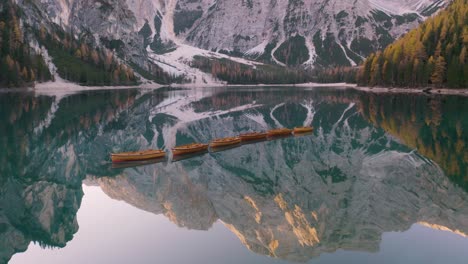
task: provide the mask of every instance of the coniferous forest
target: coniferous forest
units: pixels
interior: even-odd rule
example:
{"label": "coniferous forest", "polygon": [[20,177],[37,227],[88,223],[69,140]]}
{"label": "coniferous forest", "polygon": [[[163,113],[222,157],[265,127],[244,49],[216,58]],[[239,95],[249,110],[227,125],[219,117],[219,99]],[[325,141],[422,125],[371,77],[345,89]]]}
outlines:
{"label": "coniferous forest", "polygon": [[20,24],[19,17],[20,12],[17,7],[13,4],[11,0],[7,0],[2,5],[0,2],[0,87],[13,87],[30,85],[35,82],[42,82],[50,80],[52,78],[48,68],[42,56],[35,53],[28,44],[24,37]]}
{"label": "coniferous forest", "polygon": [[357,79],[358,85],[370,86],[413,87],[437,87],[464,88],[468,87],[468,4],[468,0],[454,0],[447,9],[442,11],[434,17],[428,19],[417,28],[409,32],[403,37],[387,47],[384,51],[372,54],[366,59],[358,73]]}
{"label": "coniferous forest", "polygon": [[[36,82],[44,82],[54,79],[42,55],[28,44],[38,41],[40,45],[45,47],[50,55],[60,77],[82,85],[135,85],[138,81],[132,69],[124,64],[119,62],[111,51],[94,47],[86,42],[86,38],[78,39],[71,33],[67,33],[57,27],[48,30],[43,26],[38,30],[31,28],[26,24],[20,22],[21,11],[12,0],[8,0],[0,4],[0,87],[11,87],[32,86]],[[26,34],[25,31],[32,32],[32,34]]]}
{"label": "coniferous forest", "polygon": [[313,81],[313,77],[310,72],[299,68],[287,68],[274,65],[260,64],[255,66],[247,65],[241,63],[226,59],[208,58],[200,56],[195,56],[191,66],[199,69],[204,72],[209,73],[214,77],[232,84],[286,84],[303,83]]}
{"label": "coniferous forest", "polygon": [[82,85],[132,85],[137,83],[137,79],[132,69],[118,61],[112,52],[106,49],[102,49],[96,48],[91,45],[86,43],[85,39],[77,40],[72,34],[64,32],[59,29],[54,30],[53,33],[49,33],[43,26],[36,34],[40,44],[46,47],[53,60],[52,61],[57,67],[58,74],[63,78]]}

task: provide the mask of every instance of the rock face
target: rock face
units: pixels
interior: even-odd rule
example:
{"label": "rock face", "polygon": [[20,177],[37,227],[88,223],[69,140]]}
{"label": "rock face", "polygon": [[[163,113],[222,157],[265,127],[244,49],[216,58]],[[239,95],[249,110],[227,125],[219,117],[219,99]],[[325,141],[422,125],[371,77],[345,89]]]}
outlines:
{"label": "rock face", "polygon": [[[449,0],[409,0],[405,1],[383,0],[367,0],[363,1],[345,0],[292,0],[288,1],[266,0],[106,0],[99,1],[55,0],[37,0],[31,1],[17,0],[27,15],[25,19],[38,28],[48,20],[50,24],[57,24],[67,31],[72,30],[78,35],[83,34],[90,34],[97,45],[104,45],[110,48],[117,48],[119,56],[123,59],[149,69],[151,64],[157,65],[169,73],[190,75],[191,70],[186,68],[194,55],[209,56],[198,48],[220,52],[253,60],[291,66],[321,66],[356,65],[371,52],[384,47],[432,14],[446,5]],[[180,52],[165,56],[161,55],[172,52],[182,47]]]}
{"label": "rock face", "polygon": [[[320,0],[276,1],[250,0],[252,1],[217,1],[206,10],[200,2],[204,14],[195,23],[181,34],[191,44],[206,49],[225,50],[231,52],[258,55],[265,53],[274,61],[285,64],[294,65],[305,63],[327,66],[334,65],[354,65],[371,52],[387,45],[393,40],[418,24],[430,13],[431,7],[443,5],[443,1],[407,1],[403,3],[394,1],[366,1],[340,0],[324,1]],[[294,50],[302,50],[307,51],[299,60],[289,61],[290,57],[295,56]],[[189,14],[196,9],[188,5],[180,5],[180,13]]]}
{"label": "rock face", "polygon": [[[437,164],[402,144],[383,129],[396,128],[400,123],[388,119],[385,109],[401,101],[396,95],[381,102],[366,94],[340,90],[272,90],[257,89],[189,91],[185,90],[144,92],[136,90],[103,92],[73,95],[63,98],[5,96],[0,103],[0,116],[9,124],[0,128],[0,132],[13,140],[1,142],[0,163],[9,165],[0,167],[0,186],[0,261],[8,260],[14,252],[25,251],[30,241],[36,241],[45,245],[64,246],[78,229],[76,218],[82,195],[81,184],[86,178],[86,184],[99,185],[111,198],[124,201],[143,210],[157,214],[163,214],[180,227],[207,230],[219,219],[236,235],[245,246],[257,253],[295,261],[305,261],[322,253],[343,249],[377,252],[383,231],[404,231],[417,221],[441,230],[450,230],[463,235],[468,233],[468,193],[448,178]],[[101,162],[109,152],[153,147],[169,149],[175,145],[195,141],[206,142],[215,137],[228,136],[242,132],[283,126],[291,127],[312,124],[316,129],[313,135],[272,140],[180,161],[126,169],[111,169]],[[436,112],[454,116],[450,123],[463,132],[467,125],[464,121],[457,125],[464,115],[452,115],[467,101],[452,101],[444,97],[452,107],[450,112],[442,112],[443,105],[434,104],[430,110],[413,112],[417,116],[397,115],[402,125],[404,119],[425,120],[430,116],[435,120]],[[451,130],[434,126],[431,134],[452,134]],[[382,128],[372,126],[375,120]],[[426,102],[428,98],[422,97],[419,102]],[[84,103],[87,111],[80,108]],[[409,95],[398,95],[406,99]]]}

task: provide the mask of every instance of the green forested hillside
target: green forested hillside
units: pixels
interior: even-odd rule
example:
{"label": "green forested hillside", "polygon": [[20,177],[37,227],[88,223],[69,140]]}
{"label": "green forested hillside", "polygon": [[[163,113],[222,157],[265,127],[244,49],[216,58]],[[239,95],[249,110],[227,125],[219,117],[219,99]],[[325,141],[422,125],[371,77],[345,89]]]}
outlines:
{"label": "green forested hillside", "polygon": [[86,43],[86,39],[77,39],[71,34],[56,28],[50,34],[44,27],[36,32],[36,37],[40,44],[45,46],[52,58],[53,63],[57,66],[57,72],[63,78],[70,81],[84,85],[135,85],[138,81],[132,69],[129,67],[119,62],[111,51],[94,47]]}
{"label": "green forested hillside", "polygon": [[446,10],[442,11],[437,15],[427,20],[416,29],[412,30],[403,37],[387,47],[383,52],[378,52],[369,56],[364,63],[358,74],[357,79],[359,85],[374,86],[419,87],[431,86],[435,87],[468,88],[468,62],[467,58],[468,48],[468,0],[454,0]]}
{"label": "green forested hillside", "polygon": [[31,48],[30,43],[39,42],[40,45],[45,47],[52,58],[53,63],[57,66],[57,73],[64,79],[84,85],[134,85],[139,81],[131,68],[118,61],[112,52],[106,49],[95,47],[87,43],[86,38],[76,38],[72,33],[68,33],[55,26],[47,28],[43,26],[39,29],[33,28],[27,24],[21,22],[22,11],[12,0],[0,1],[0,87],[12,87],[31,86],[36,82],[43,82],[53,79],[43,57]]}
{"label": "green forested hillside", "polygon": [[41,55],[35,54],[29,45],[27,40],[23,34],[23,30],[20,24],[19,17],[20,12],[17,7],[13,4],[11,0],[0,2],[0,87],[15,87],[28,85],[36,81],[43,82],[51,79],[51,75]]}

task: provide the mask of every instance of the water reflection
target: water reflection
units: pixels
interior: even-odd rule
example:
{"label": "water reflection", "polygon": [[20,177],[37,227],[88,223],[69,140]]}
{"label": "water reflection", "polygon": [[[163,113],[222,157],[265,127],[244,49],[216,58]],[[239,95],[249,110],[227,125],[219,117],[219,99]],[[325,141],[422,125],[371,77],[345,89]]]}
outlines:
{"label": "water reflection", "polygon": [[[467,155],[463,150],[467,137],[468,122],[465,118],[467,98],[444,96],[400,95],[375,95],[346,90],[307,90],[261,89],[208,90],[175,90],[140,92],[133,90],[85,93],[66,97],[40,97],[12,94],[0,97],[0,120],[8,125],[0,127],[1,140],[0,197],[0,262],[7,260],[16,252],[24,251],[31,240],[46,246],[64,247],[78,230],[76,216],[83,194],[81,184],[98,185],[111,198],[124,201],[145,211],[164,215],[178,226],[191,229],[207,230],[219,219],[231,230],[247,248],[260,254],[295,261],[304,261],[324,253],[342,249],[377,252],[383,232],[406,230],[417,221],[438,229],[448,229],[463,235],[468,232],[466,183]],[[108,152],[151,147],[169,149],[176,145],[196,141],[205,142],[217,137],[234,135],[243,132],[283,126],[291,127],[312,124],[316,129],[312,135],[285,138],[246,145],[175,162],[165,162],[130,168],[113,168],[108,162]]]}

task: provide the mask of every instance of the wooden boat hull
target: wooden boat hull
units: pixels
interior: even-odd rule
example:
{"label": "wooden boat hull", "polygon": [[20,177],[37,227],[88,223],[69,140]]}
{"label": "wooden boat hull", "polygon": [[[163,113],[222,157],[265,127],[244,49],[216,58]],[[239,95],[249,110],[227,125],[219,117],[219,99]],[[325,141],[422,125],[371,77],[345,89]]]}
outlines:
{"label": "wooden boat hull", "polygon": [[239,135],[240,138],[242,142],[249,141],[255,141],[259,140],[266,139],[268,135],[266,134],[268,133],[253,133],[249,134],[243,134]]}
{"label": "wooden boat hull", "polygon": [[199,144],[191,146],[189,145],[177,147],[172,149],[173,156],[184,155],[190,154],[207,151],[209,146],[208,144]]}
{"label": "wooden boat hull", "polygon": [[313,127],[296,127],[298,128],[294,128],[294,132],[295,134],[308,133],[313,132]]}
{"label": "wooden boat hull", "polygon": [[228,138],[224,139],[214,140],[210,143],[210,147],[213,148],[218,148],[235,145],[241,143],[241,138],[237,137],[233,138]]}
{"label": "wooden boat hull", "polygon": [[275,129],[267,132],[268,137],[275,137],[286,136],[290,135],[293,131],[292,129]]}
{"label": "wooden boat hull", "polygon": [[313,135],[313,132],[305,132],[303,133],[295,133],[294,136],[299,138],[300,137],[304,137],[308,136]]}
{"label": "wooden boat hull", "polygon": [[112,162],[116,163],[123,162],[130,162],[148,160],[152,159],[156,159],[165,157],[166,153],[164,151],[160,150],[149,150],[151,151],[131,152],[121,153],[117,153],[111,154],[111,158]]}

